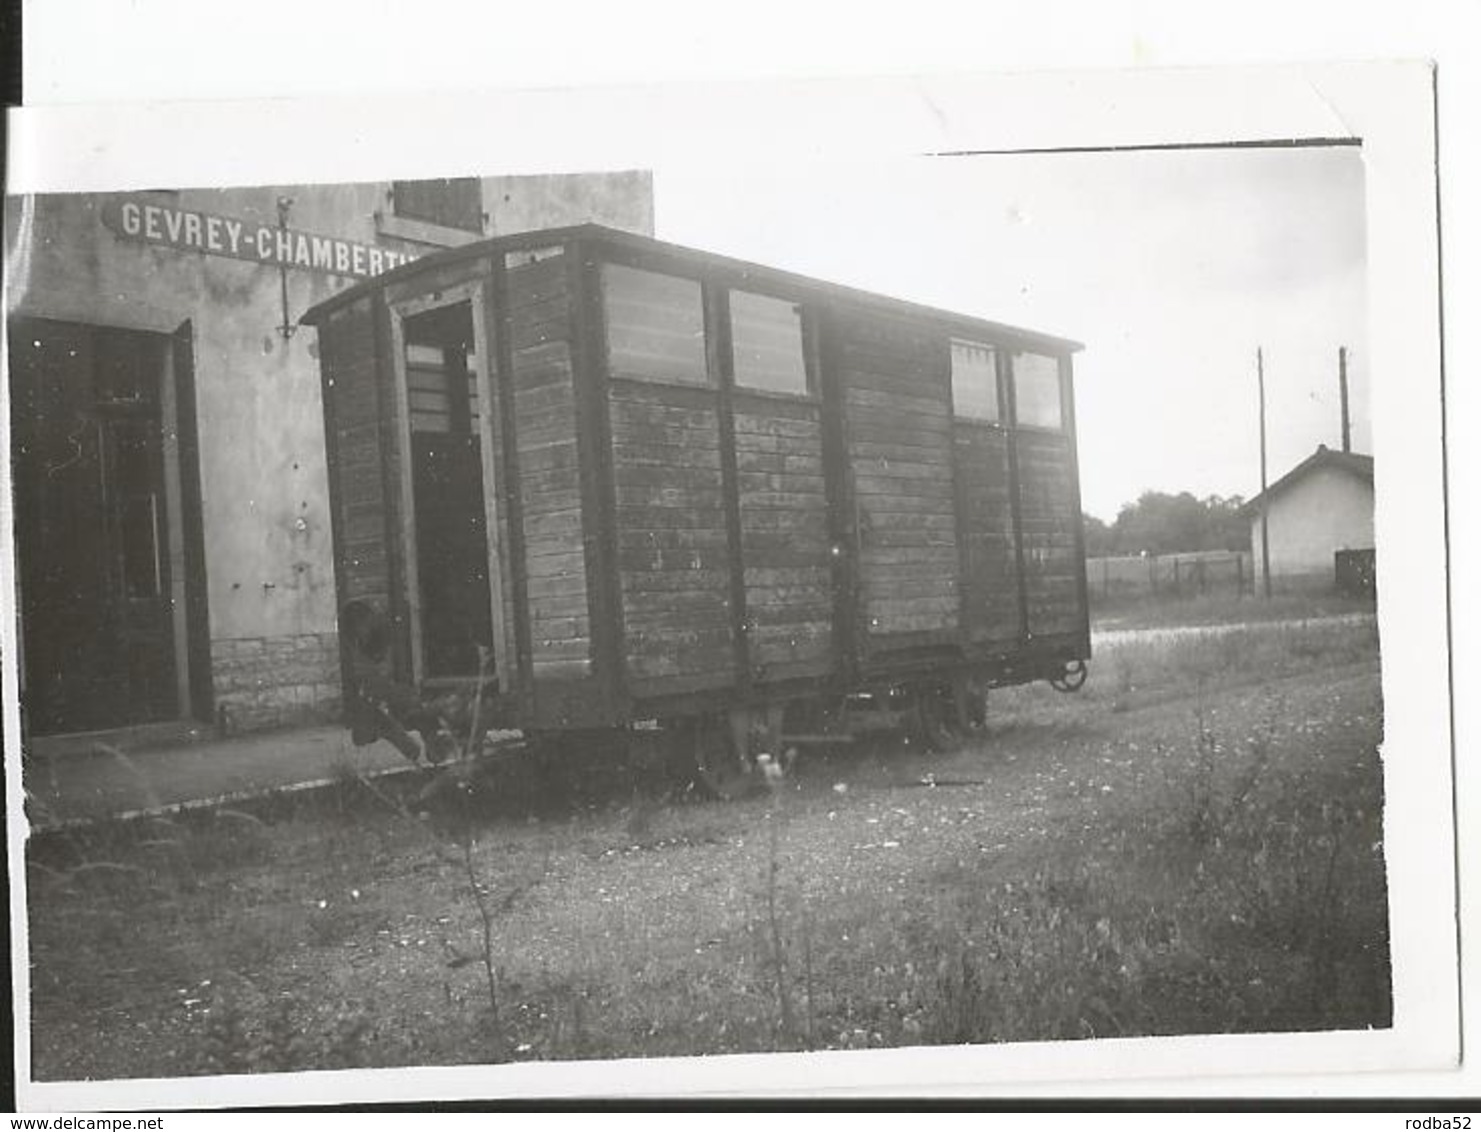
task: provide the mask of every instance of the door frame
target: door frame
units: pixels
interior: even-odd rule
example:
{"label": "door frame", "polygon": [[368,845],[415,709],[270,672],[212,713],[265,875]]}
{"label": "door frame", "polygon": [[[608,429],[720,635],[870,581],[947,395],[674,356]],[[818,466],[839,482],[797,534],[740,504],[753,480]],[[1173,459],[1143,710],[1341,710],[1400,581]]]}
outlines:
{"label": "door frame", "polygon": [[[160,456],[163,466],[161,487],[166,543],[168,594],[172,607],[169,637],[175,670],[173,712],[158,724],[212,720],[214,708],[214,689],[210,647],[202,491],[194,357],[194,325],[188,318],[171,331],[107,321],[89,321],[74,314],[55,314],[22,306],[6,314],[8,342],[13,346],[18,328],[30,323],[43,332],[49,324],[73,327],[95,336],[100,331],[117,331],[149,338],[159,384],[157,426],[160,431]],[[15,654],[19,689],[26,671],[25,642],[28,628],[20,617],[22,582],[17,549]],[[51,735],[83,734],[95,730],[84,725],[64,725]],[[120,722],[103,730],[123,729],[156,725]],[[44,631],[44,626],[32,625],[29,632]]]}
{"label": "door frame", "polygon": [[195,356],[195,321],[187,318],[168,336],[170,340],[166,364],[167,392],[175,436],[172,460],[166,436],[166,476],[177,475],[179,483],[178,497],[184,601],[184,640],[179,662],[185,670],[184,687],[188,697],[180,708],[196,721],[211,722],[215,717],[213,665],[211,651],[204,521],[203,476],[200,455]]}
{"label": "door frame", "polygon": [[486,322],[487,281],[479,278],[388,302],[394,401],[398,441],[405,455],[399,470],[403,580],[408,613],[412,684],[420,688],[426,680],[417,537],[405,324],[408,319],[432,311],[468,302],[473,333],[475,379],[480,405],[478,428],[489,584],[490,620],[496,688],[503,693],[511,690],[514,649],[505,615],[504,588],[505,533],[500,526],[498,500],[502,485],[498,475],[495,445],[499,407],[496,397],[494,343]]}

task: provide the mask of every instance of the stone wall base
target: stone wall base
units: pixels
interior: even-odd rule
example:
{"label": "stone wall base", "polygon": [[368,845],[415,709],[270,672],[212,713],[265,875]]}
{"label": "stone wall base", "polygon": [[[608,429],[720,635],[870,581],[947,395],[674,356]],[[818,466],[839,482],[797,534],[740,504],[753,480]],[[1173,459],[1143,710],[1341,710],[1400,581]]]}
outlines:
{"label": "stone wall base", "polygon": [[212,641],[212,665],[218,726],[223,733],[232,734],[289,725],[326,723],[338,720],[343,710],[338,641],[335,632],[287,636],[223,639]]}

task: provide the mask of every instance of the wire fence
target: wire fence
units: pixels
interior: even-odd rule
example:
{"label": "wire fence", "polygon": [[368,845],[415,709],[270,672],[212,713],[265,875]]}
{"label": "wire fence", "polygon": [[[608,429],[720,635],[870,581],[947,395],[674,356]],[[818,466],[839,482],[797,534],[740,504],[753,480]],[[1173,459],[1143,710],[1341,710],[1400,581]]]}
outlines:
{"label": "wire fence", "polygon": [[1150,596],[1187,596],[1201,594],[1242,594],[1252,592],[1256,576],[1249,552],[1206,551],[1163,555],[1096,557],[1087,559],[1087,583],[1092,596],[1104,598]]}

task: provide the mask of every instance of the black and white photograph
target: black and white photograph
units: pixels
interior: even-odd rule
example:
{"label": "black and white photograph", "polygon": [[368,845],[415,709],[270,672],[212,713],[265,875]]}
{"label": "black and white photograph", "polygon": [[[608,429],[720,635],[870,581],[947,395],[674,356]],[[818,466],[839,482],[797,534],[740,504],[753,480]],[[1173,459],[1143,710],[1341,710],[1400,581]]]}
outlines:
{"label": "black and white photograph", "polygon": [[[383,153],[384,176],[12,188],[6,200],[6,379],[13,632],[4,642],[18,1056],[36,1106],[85,1108],[112,1085],[162,1080],[184,1097],[344,1099],[332,1070],[361,1070],[354,1096],[521,1095],[1025,1079],[1439,1067],[1455,1056],[1454,892],[1444,702],[1445,642],[1437,332],[1411,227],[1376,225],[1402,178],[1362,129],[1223,127],[1052,128],[1041,143],[965,128],[825,152],[632,147],[628,162],[476,161],[449,140],[433,172]],[[1428,110],[1420,68],[1373,76],[1372,102]],[[966,86],[941,102],[1012,105]],[[1366,89],[1366,77],[1344,70],[1332,90]]]}

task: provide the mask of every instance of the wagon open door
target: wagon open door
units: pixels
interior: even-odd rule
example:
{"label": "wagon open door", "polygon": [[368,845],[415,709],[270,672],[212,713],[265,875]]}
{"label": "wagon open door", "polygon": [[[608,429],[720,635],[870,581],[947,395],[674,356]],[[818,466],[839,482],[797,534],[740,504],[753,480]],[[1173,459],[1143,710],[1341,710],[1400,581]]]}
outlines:
{"label": "wagon open door", "polygon": [[507,613],[504,527],[492,365],[494,354],[486,272],[477,261],[457,271],[426,274],[371,292],[330,312],[319,325],[325,415],[336,540],[336,577],[343,629],[347,609],[385,623],[386,656],[366,654],[354,634],[340,633],[348,693],[370,663],[383,676],[428,692],[476,685],[481,674],[492,689],[508,693],[515,681]]}
{"label": "wagon open door", "polygon": [[451,687],[481,675],[493,677],[501,691],[509,690],[513,650],[507,629],[502,558],[504,543],[496,439],[497,400],[492,375],[493,350],[486,304],[486,280],[474,279],[452,287],[390,297],[388,315],[399,448],[407,454],[399,469],[402,553],[412,683],[423,688]]}

